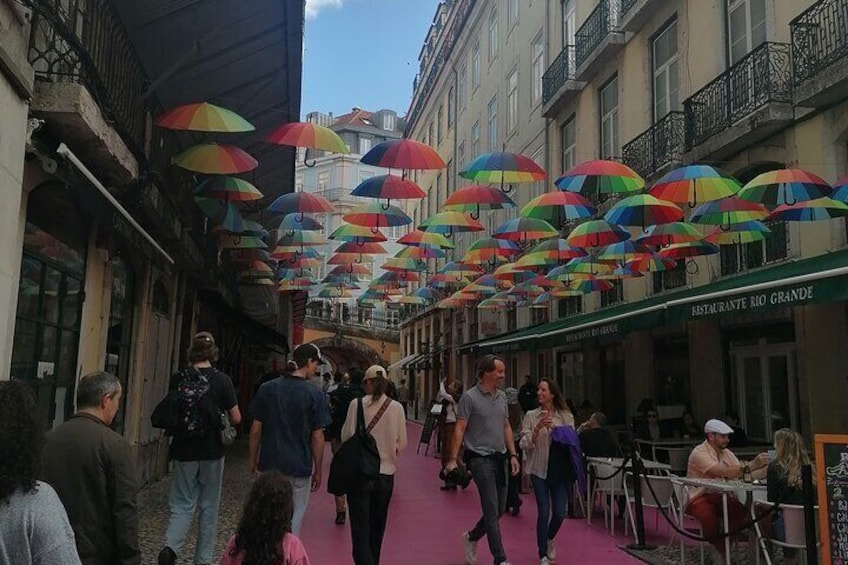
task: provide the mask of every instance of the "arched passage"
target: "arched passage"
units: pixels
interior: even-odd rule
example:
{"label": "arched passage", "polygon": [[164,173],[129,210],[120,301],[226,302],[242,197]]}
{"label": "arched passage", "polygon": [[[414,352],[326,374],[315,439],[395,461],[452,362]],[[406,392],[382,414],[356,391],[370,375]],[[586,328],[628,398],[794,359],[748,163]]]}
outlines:
{"label": "arched passage", "polygon": [[338,335],[332,337],[321,338],[312,342],[320,348],[323,355],[333,366],[334,371],[346,372],[353,368],[359,368],[363,371],[373,364],[387,365],[386,361],[382,359],[378,352],[363,342]]}

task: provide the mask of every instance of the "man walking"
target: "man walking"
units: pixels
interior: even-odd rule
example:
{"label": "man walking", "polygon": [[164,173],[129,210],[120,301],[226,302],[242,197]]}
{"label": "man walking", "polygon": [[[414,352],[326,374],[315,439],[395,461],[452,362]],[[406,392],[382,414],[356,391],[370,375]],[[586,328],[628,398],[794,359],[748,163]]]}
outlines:
{"label": "man walking", "polygon": [[122,387],[117,377],[104,371],[83,376],[77,386],[77,412],[66,422],[46,435],[42,459],[41,478],[54,488],[66,509],[75,535],[77,548],[81,562],[86,565],[138,565],[140,560],[136,498],[138,489],[134,458],[129,444],[123,437],[109,428],[121,405]]}
{"label": "man walking", "polygon": [[403,408],[405,417],[408,418],[409,389],[406,385],[406,379],[400,379],[400,383],[396,390],[397,400]]}
{"label": "man walking", "polygon": [[507,472],[514,476],[520,472],[520,466],[509,421],[506,395],[499,387],[505,379],[505,364],[499,356],[486,355],[478,361],[477,370],[478,384],[464,393],[460,400],[449,460],[445,467],[446,474],[457,467],[457,456],[461,444],[466,448],[464,458],[478,489],[482,508],[482,516],[472,530],[463,535],[466,562],[470,565],[476,564],[477,542],[486,535],[495,565],[508,565],[502,541],[499,525],[500,516],[505,512],[507,488]]}
{"label": "man walking", "polygon": [[254,419],[250,432],[250,468],[253,473],[271,470],[278,470],[288,477],[292,484],[294,501],[294,513],[292,519],[292,534],[299,535],[311,491],[316,491],[322,483],[322,466],[325,440],[323,429],[331,424],[330,412],[322,391],[309,383],[321,361],[321,353],[318,347],[312,344],[301,344],[293,351],[292,358],[293,366],[291,372],[261,385],[252,403],[250,412]]}
{"label": "man walking", "polygon": [[537,392],[537,387],[530,375],[525,375],[525,382],[521,387],[518,394],[518,401],[524,413],[526,413],[538,407]]}

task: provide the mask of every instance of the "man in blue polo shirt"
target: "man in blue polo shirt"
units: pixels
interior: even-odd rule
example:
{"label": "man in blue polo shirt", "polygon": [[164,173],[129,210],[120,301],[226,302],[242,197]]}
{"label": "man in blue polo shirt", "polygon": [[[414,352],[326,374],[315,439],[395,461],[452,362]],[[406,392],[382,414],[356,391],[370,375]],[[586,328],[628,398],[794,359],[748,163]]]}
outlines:
{"label": "man in blue polo shirt", "polygon": [[288,373],[262,384],[257,392],[250,409],[253,421],[250,433],[250,468],[252,473],[276,470],[287,476],[293,485],[294,511],[292,521],[292,533],[298,536],[308,503],[310,491],[315,491],[321,486],[324,445],[324,428],[331,423],[330,413],[323,392],[308,380],[314,375],[321,360],[320,348],[312,344],[302,344],[294,350]]}

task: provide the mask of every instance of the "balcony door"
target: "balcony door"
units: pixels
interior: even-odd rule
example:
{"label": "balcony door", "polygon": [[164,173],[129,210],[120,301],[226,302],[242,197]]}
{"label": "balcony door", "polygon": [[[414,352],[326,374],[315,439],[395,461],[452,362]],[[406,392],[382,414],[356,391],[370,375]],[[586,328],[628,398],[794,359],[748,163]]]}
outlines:
{"label": "balcony door", "polygon": [[567,46],[575,44],[575,35],[577,30],[576,21],[576,8],[574,0],[562,0],[561,4],[562,10],[562,47],[564,50]]}
{"label": "balcony door", "polygon": [[680,111],[678,58],[677,41],[677,24],[676,20],[668,25],[657,34],[652,43],[652,57],[654,89],[654,123],[665,117],[670,111]]}
{"label": "balcony door", "polygon": [[731,350],[735,371],[735,391],[737,396],[741,422],[749,438],[764,441],[771,441],[776,430],[786,427],[797,429],[797,415],[798,403],[795,370],[795,344],[784,344],[766,345],[762,343],[756,346],[738,348]]}
{"label": "balcony door", "polygon": [[[767,40],[766,0],[728,0],[728,48],[731,66],[735,65]],[[768,89],[768,53],[762,52],[762,56],[756,56],[747,64],[743,64],[731,72],[729,79],[729,100],[732,114],[744,115],[758,93],[766,93]]]}

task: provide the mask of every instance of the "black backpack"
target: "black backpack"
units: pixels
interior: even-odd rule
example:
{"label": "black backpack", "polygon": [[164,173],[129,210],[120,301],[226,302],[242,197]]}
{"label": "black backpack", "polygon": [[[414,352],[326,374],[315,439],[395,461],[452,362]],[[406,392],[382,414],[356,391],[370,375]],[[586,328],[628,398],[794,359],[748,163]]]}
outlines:
{"label": "black backpack", "polygon": [[204,437],[220,427],[220,417],[212,394],[208,376],[195,368],[191,367],[180,371],[177,385],[155,408],[151,416],[151,423],[153,427],[165,430],[168,435],[175,435],[183,437],[196,438]]}

